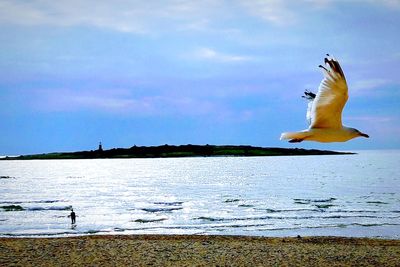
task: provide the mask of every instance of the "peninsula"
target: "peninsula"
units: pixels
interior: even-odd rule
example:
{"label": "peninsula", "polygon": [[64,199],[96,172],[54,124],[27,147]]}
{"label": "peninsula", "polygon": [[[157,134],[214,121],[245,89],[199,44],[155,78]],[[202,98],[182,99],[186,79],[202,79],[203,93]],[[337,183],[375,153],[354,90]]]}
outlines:
{"label": "peninsula", "polygon": [[258,147],[243,145],[190,145],[192,144],[184,145],[138,146],[134,146],[130,148],[115,148],[107,150],[103,150],[101,143],[97,150],[70,152],[62,152],[28,155],[24,155],[13,157],[6,157],[1,160],[21,160],[44,159],[86,159],[109,158],[157,158],[180,157],[202,157],[225,156],[276,156],[299,155],[327,155],[350,154],[355,154],[350,152],[339,152],[324,150],[309,149],[289,148]]}

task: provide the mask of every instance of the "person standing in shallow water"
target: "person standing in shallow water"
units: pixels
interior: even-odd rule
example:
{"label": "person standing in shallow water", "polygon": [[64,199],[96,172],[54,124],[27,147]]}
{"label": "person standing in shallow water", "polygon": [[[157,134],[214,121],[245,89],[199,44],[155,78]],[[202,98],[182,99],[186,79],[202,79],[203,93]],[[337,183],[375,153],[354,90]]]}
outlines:
{"label": "person standing in shallow water", "polygon": [[71,211],[71,212],[69,216],[67,217],[71,217],[71,223],[74,224],[75,224],[76,220],[76,215],[74,211],[73,210],[72,208]]}

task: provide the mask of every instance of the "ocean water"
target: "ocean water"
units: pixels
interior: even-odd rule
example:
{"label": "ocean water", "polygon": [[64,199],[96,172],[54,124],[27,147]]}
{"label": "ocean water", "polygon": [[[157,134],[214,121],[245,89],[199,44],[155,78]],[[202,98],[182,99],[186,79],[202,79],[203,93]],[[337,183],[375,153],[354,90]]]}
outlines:
{"label": "ocean water", "polygon": [[[276,236],[328,236],[376,237],[400,239],[400,150],[388,151],[361,151],[356,155],[260,157],[220,157],[198,158],[62,160],[0,161],[0,236],[54,236],[94,234],[178,234]],[[68,216],[72,207],[77,215],[76,224],[72,225]]]}

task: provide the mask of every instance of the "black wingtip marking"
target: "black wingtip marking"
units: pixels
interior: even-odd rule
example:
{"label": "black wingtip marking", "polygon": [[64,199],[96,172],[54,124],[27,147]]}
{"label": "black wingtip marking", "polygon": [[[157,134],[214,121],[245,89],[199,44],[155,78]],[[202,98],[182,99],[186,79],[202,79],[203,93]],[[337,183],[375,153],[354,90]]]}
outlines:
{"label": "black wingtip marking", "polygon": [[[335,72],[339,73],[342,77],[346,77],[344,75],[344,73],[340,65],[336,59],[332,58],[326,58],[325,56],[324,61],[324,63],[329,65],[330,69],[331,69]],[[326,68],[321,65],[318,66],[321,68],[323,68],[328,71]],[[331,57],[330,54],[327,53],[326,55],[327,57]]]}
{"label": "black wingtip marking", "polygon": [[328,72],[329,72],[329,70],[323,66],[321,65],[318,66],[318,67],[323,69]]}
{"label": "black wingtip marking", "polygon": [[308,90],[305,90],[304,95],[301,97],[306,99],[309,100],[314,100],[316,96],[316,94]]}
{"label": "black wingtip marking", "polygon": [[329,63],[327,64],[329,65],[331,69],[335,70],[335,66],[333,62],[335,62],[333,60],[325,59],[325,63]]}
{"label": "black wingtip marking", "polygon": [[343,78],[344,76],[344,74],[342,69],[339,63],[335,60],[334,59],[333,64],[335,65],[335,69]]}

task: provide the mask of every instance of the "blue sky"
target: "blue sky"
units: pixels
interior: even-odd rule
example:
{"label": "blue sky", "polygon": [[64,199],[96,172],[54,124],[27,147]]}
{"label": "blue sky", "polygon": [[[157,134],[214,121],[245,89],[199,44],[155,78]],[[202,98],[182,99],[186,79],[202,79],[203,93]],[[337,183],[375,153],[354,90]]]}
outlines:
{"label": "blue sky", "polygon": [[[335,1],[331,0],[277,1],[246,0],[162,1],[102,1],[0,0],[0,154],[22,154],[95,149],[101,140],[105,148],[168,144],[248,144],[258,146],[298,147],[343,150],[400,148],[400,0]],[[293,145],[279,140],[280,132],[307,129],[305,117],[306,102],[300,97],[305,89],[316,90],[323,76],[318,68],[326,53],[333,54],[341,63],[347,78],[350,97],[343,114],[343,122],[370,135],[370,139],[358,138],[345,143],[324,144],[308,142]]]}

